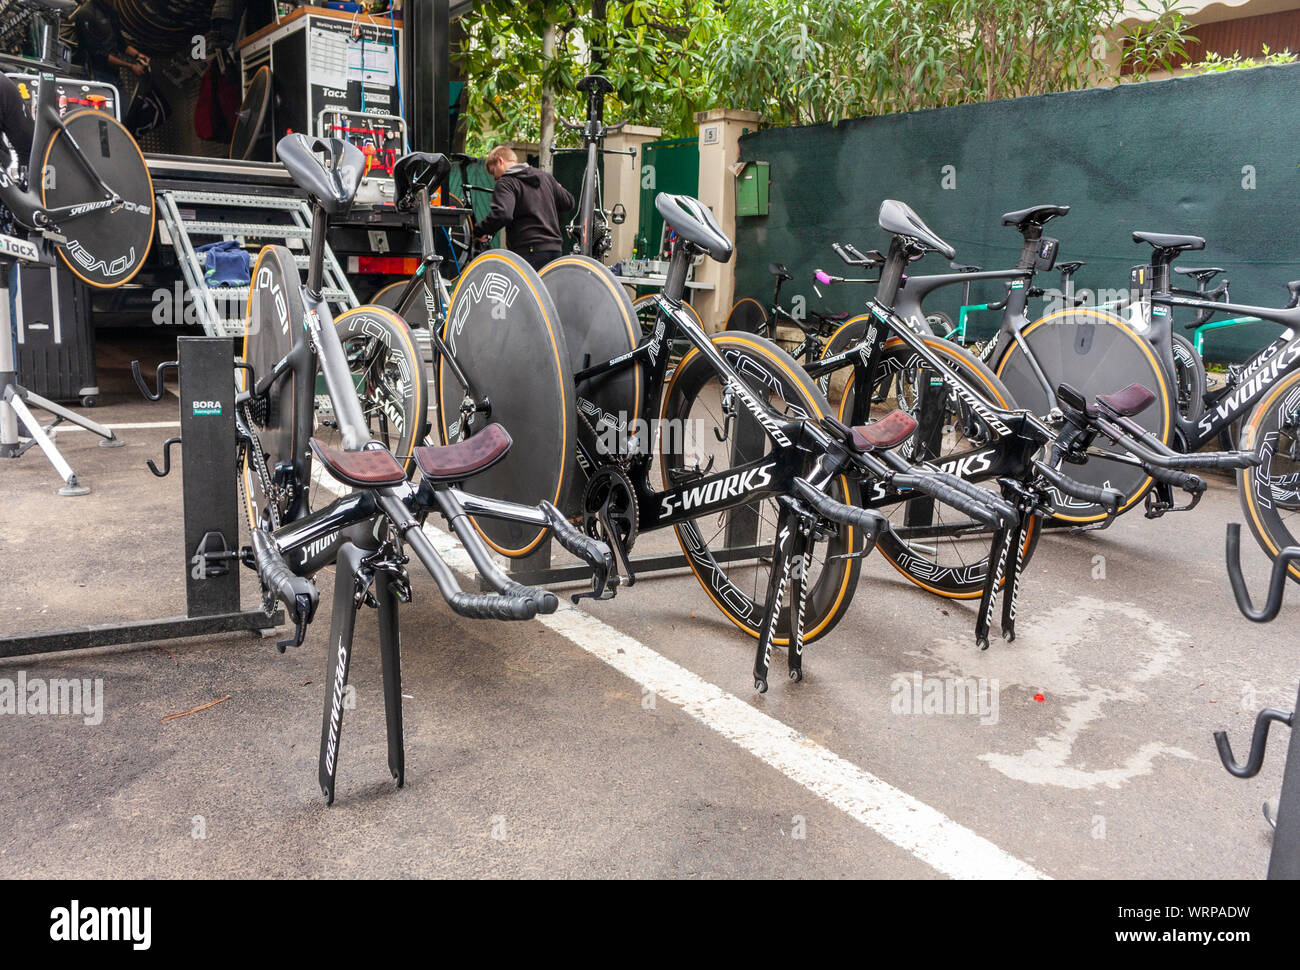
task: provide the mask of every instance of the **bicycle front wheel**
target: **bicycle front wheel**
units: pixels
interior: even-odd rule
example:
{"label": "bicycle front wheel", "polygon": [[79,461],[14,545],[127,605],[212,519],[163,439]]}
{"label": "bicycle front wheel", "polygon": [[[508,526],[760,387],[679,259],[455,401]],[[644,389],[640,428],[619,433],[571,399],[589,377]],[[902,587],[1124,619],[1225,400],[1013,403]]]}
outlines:
{"label": "bicycle front wheel", "polygon": [[[666,391],[657,438],[664,488],[670,488],[757,461],[772,451],[773,443],[755,417],[728,391],[711,363],[693,347],[680,362]],[[767,497],[675,525],[676,535],[698,581],[728,619],[751,637],[757,638],[764,613],[779,511],[775,497]],[[815,421],[831,412],[826,400],[791,357],[762,337],[739,333],[717,333],[713,345],[748,386],[779,413]],[[827,541],[816,545],[807,575],[804,615],[804,642],[810,642],[830,631],[846,611],[859,578],[860,560],[842,558],[861,547],[861,536],[852,528],[840,525]],[[827,493],[839,501],[854,504],[859,498],[856,484],[843,475],[833,481]],[[775,642],[786,647],[790,639],[789,603],[783,605]]]}
{"label": "bicycle front wheel", "polygon": [[1185,420],[1195,424],[1202,414],[1206,387],[1206,376],[1202,359],[1192,342],[1180,334],[1171,334],[1175,372],[1175,386],[1178,411]]}
{"label": "bicycle front wheel", "polygon": [[[427,429],[427,394],[422,365],[409,326],[392,311],[382,306],[370,305],[350,309],[334,320],[370,437],[384,445],[410,473],[414,467],[413,449],[424,439]],[[329,447],[341,449],[341,436],[323,377],[317,374],[314,436]],[[313,475],[309,504],[314,511],[335,500],[339,487],[333,480]]]}
{"label": "bicycle front wheel", "polygon": [[[1251,531],[1269,556],[1275,560],[1281,550],[1300,543],[1300,372],[1295,372],[1285,378],[1260,401],[1243,424],[1240,448],[1259,454],[1263,460],[1259,467],[1239,470],[1237,474],[1240,499]],[[1292,563],[1287,571],[1292,579],[1300,583],[1300,563]]]}

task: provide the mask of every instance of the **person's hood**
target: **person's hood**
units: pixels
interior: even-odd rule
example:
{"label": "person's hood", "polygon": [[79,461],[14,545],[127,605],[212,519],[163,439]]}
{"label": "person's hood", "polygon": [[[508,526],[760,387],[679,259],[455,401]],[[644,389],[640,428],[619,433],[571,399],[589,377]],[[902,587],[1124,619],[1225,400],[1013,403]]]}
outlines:
{"label": "person's hood", "polygon": [[508,175],[519,179],[523,182],[530,185],[536,186],[541,184],[541,171],[531,167],[523,163],[517,163],[509,168],[503,173],[503,177]]}

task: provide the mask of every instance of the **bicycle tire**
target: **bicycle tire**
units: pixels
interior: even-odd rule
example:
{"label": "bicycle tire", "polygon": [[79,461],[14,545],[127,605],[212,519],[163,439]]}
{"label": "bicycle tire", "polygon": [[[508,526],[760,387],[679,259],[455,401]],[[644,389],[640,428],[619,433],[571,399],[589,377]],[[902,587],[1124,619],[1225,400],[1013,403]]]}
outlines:
{"label": "bicycle tire", "polygon": [[[296,262],[292,252],[283,246],[266,246],[259,253],[252,271],[242,352],[243,360],[253,367],[254,380],[260,381],[291,351],[298,326],[306,314]],[[272,473],[284,462],[293,469],[290,479],[295,482],[309,480],[311,459],[307,440],[301,433],[300,409],[307,406],[296,385],[296,375],[291,371],[269,389],[265,404],[252,407],[253,428],[265,457],[265,468]],[[268,494],[253,464],[252,456],[245,454],[238,471],[242,484],[245,519],[250,529],[282,525],[296,518],[306,506],[306,495]],[[250,388],[248,370],[239,369],[240,389]]]}
{"label": "bicycle tire", "polygon": [[[415,303],[403,318],[408,327],[413,331],[422,330],[429,332],[440,325],[436,313],[428,298],[428,289],[421,289],[423,299]],[[404,291],[408,280],[399,280],[383,287],[370,298],[369,304],[395,311],[398,309],[398,301]]]}
{"label": "bicycle tire", "polygon": [[953,339],[953,334],[957,328],[950,315],[943,311],[933,310],[926,312],[925,320],[933,333],[946,339]]}
{"label": "bicycle tire", "polygon": [[[1263,461],[1259,467],[1239,470],[1237,476],[1239,497],[1249,526],[1257,541],[1271,559],[1276,559],[1281,550],[1300,543],[1300,370],[1283,378],[1252,410],[1242,425],[1240,448],[1262,455]],[[1300,582],[1300,563],[1292,563],[1287,570],[1292,581]]]}
{"label": "bicycle tire", "polygon": [[[690,519],[673,527],[692,570],[705,592],[731,622],[754,639],[759,636],[771,557],[721,565],[715,555],[728,540],[723,537],[730,531],[732,542],[744,530],[742,541],[749,545],[747,520],[753,528],[753,545],[766,546],[765,528],[775,538],[776,509],[774,499],[762,499],[702,520]],[[688,472],[688,457],[702,463],[706,456],[716,460],[709,474],[717,473],[716,455],[687,455],[687,445],[698,439],[708,446],[716,446],[712,432],[726,427],[726,419],[711,399],[718,394],[718,373],[694,346],[675,370],[663,398],[658,452],[665,489]],[[714,345],[754,390],[766,387],[775,407],[817,421],[831,410],[811,379],[788,354],[758,335],[722,332],[711,337]],[[840,621],[852,598],[860,572],[859,558],[833,558],[857,551],[862,541],[856,530],[842,525],[824,546],[825,555],[815,563],[806,598],[804,642],[811,642],[829,632]],[[728,462],[742,440],[771,445],[747,411],[739,407],[730,429],[732,447],[719,449]],[[829,493],[840,501],[855,504],[860,500],[856,483],[840,475]],[[774,643],[785,647],[790,641],[789,604],[784,605]],[[742,462],[762,458],[756,447],[752,459],[747,450],[736,455]],[[703,433],[686,433],[699,420]],[[683,429],[679,435],[667,433],[670,428]]]}
{"label": "bicycle tire", "polygon": [[1180,334],[1171,334],[1175,373],[1174,382],[1178,411],[1185,420],[1194,423],[1200,418],[1204,408],[1204,396],[1207,382],[1203,362],[1192,341]]}
{"label": "bicycle tire", "polygon": [[[958,537],[935,542],[932,550],[923,542],[907,542],[891,530],[880,537],[876,548],[896,570],[916,586],[949,599],[972,599],[982,595],[990,558],[991,531],[972,532],[979,557],[964,554],[964,541]],[[990,403],[1007,410],[1017,407],[1013,397],[987,366],[959,345],[938,336],[921,337],[927,347]],[[901,338],[893,337],[884,343],[877,386],[889,387],[895,375],[909,373],[924,374],[925,368],[919,357]],[[945,434],[945,445],[937,455],[926,456],[931,461],[942,466],[945,456],[977,447],[980,441],[963,434],[959,442],[954,431]],[[852,424],[856,399],[855,374],[850,372],[839,407],[839,420]],[[890,400],[888,393],[873,391],[870,418],[875,419],[893,410],[897,402]],[[876,508],[899,526],[905,521],[911,502],[902,501],[894,505]],[[1028,563],[1036,547],[1040,532],[1036,518],[1027,528],[1022,563]],[[944,516],[957,514],[934,502],[933,521],[943,524]],[[898,447],[898,451],[911,461],[914,444],[910,439]],[[929,502],[925,495],[911,501]]]}
{"label": "bicycle tire", "polygon": [[743,332],[755,334],[771,339],[772,335],[769,331],[769,320],[767,312],[763,305],[753,298],[746,297],[737,301],[731,309],[725,323],[724,330],[731,332]]}
{"label": "bicycle tire", "polygon": [[[435,252],[443,258],[439,268],[444,279],[450,281],[455,280],[472,259],[474,254],[475,219],[472,213],[455,226],[446,228],[445,234],[440,232],[435,227]],[[471,205],[449,191],[447,191],[447,204],[453,207],[473,209]]]}
{"label": "bicycle tire", "polygon": [[41,202],[47,209],[93,203],[103,197],[76,155],[76,148],[107,185],[123,200],[120,205],[89,212],[60,224],[67,239],[55,246],[61,260],[80,281],[99,289],[111,289],[126,283],[138,273],[150,251],[154,234],[155,202],[151,177],[138,145],[127,130],[111,114],[92,108],[72,113],[63,118],[64,130],[55,130],[46,146],[40,168],[33,166],[33,177],[41,180]]}
{"label": "bicycle tire", "polygon": [[[443,444],[462,440],[489,423],[501,422],[514,441],[508,456],[473,479],[475,490],[487,496],[535,507],[543,499],[562,506],[570,487],[576,461],[576,408],[570,356],[557,309],[538,273],[520,256],[507,250],[491,250],[477,257],[460,275],[443,326],[443,341],[472,386],[474,404],[488,408],[487,413],[475,410],[466,421],[461,405],[468,398],[445,357],[438,361],[438,435]],[[548,533],[547,527],[470,516],[472,524],[492,549],[510,558],[524,557],[539,546]]]}
{"label": "bicycle tire", "polygon": [[[414,448],[424,440],[427,430],[427,387],[422,363],[409,327],[401,317],[385,306],[365,305],[346,311],[334,320],[371,438],[384,444],[410,474],[415,469]],[[332,420],[331,403],[322,377],[318,372],[316,380],[314,436],[329,447],[342,448],[340,437]],[[344,486],[315,474],[310,483],[308,508],[314,511],[334,501]]]}
{"label": "bicycle tire", "polygon": [[[1073,308],[1050,314],[1031,323],[1021,333],[1054,389],[1064,380],[1091,401],[1100,393],[1113,393],[1136,382],[1156,393],[1156,404],[1132,419],[1167,445],[1174,439],[1176,405],[1171,381],[1149,343],[1116,316],[1090,308]],[[1071,467],[1071,477],[1086,484],[1115,488],[1125,495],[1119,511],[1130,508],[1145,495],[1153,480],[1140,467],[1094,458],[1085,465]],[[1048,412],[1048,399],[1028,362],[1019,341],[1011,342],[994,370],[1020,406],[1040,416]],[[1053,517],[1076,524],[1103,520],[1108,513],[1099,506],[1064,500],[1052,506]],[[1098,450],[1123,453],[1121,449],[1100,438],[1095,444]]]}

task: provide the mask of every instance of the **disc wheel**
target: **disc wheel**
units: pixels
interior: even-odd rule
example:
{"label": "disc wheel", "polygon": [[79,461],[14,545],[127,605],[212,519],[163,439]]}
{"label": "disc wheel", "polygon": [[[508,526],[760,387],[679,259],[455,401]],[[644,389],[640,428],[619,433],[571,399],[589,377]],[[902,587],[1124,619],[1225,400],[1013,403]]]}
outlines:
{"label": "disc wheel", "polygon": [[[382,443],[403,465],[409,474],[414,468],[414,449],[424,438],[427,428],[427,396],[423,369],[409,326],[392,311],[381,306],[369,305],[347,310],[334,321],[370,437]],[[323,377],[318,372],[315,385],[314,436],[330,448],[342,449],[341,435]],[[331,503],[345,488],[329,477],[313,474],[310,490],[309,508],[314,511]]]}
{"label": "disc wheel", "polygon": [[[1257,541],[1271,558],[1275,559],[1281,550],[1300,543],[1300,372],[1295,372],[1283,379],[1257,404],[1243,424],[1240,443],[1242,450],[1253,451],[1263,458],[1259,467],[1238,470],[1238,491],[1248,524]],[[1287,570],[1292,580],[1300,582],[1300,563],[1292,563]]]}
{"label": "disc wheel", "polygon": [[[300,383],[292,369],[272,385],[264,397],[252,401],[248,411],[261,455],[245,450],[239,470],[245,517],[250,529],[262,527],[272,529],[294,520],[306,507],[306,491],[297,486],[309,476],[311,460],[308,445],[313,388]],[[305,313],[294,255],[284,246],[268,246],[260,251],[252,273],[242,357],[253,369],[253,381],[263,380],[292,349],[296,332]],[[241,390],[251,387],[248,370],[238,370]]]}
{"label": "disc wheel", "polygon": [[1188,421],[1194,423],[1199,419],[1203,411],[1206,377],[1203,362],[1193,343],[1181,334],[1172,334],[1171,338],[1175,371],[1174,383],[1178,410],[1181,416]]}
{"label": "disc wheel", "polygon": [[[41,167],[32,171],[47,174],[41,180],[41,203],[47,208],[103,204],[99,207],[59,222],[66,240],[56,246],[60,259],[81,280],[94,288],[113,288],[127,282],[139,271],[152,246],[155,218],[152,182],[140,149],[130,134],[111,114],[93,108],[72,113],[63,119],[64,130],[55,130],[47,145]],[[113,206],[87,170],[87,164],[121,201]]]}
{"label": "disc wheel", "polygon": [[[442,443],[460,442],[492,422],[501,423],[514,441],[508,457],[473,478],[476,493],[529,506],[546,500],[563,507],[572,477],[576,451],[576,416],[571,360],[558,312],[545,284],[523,258],[506,250],[492,250],[476,258],[459,277],[442,330],[443,340],[471,386],[461,384],[445,357],[438,361],[438,434]],[[470,517],[475,527],[496,552],[515,559],[534,551],[548,532],[544,526]]]}
{"label": "disc wheel", "polygon": [[[839,420],[850,425],[876,420],[899,408],[924,422],[922,415],[934,406],[939,417],[934,439],[922,445],[914,435],[895,450],[910,462],[928,461],[943,468],[947,459],[964,455],[962,466],[945,469],[998,494],[997,482],[979,476],[994,460],[997,441],[986,424],[945,384],[939,373],[897,336],[884,343],[876,385],[865,409],[859,409],[855,374],[850,370],[839,406]],[[907,579],[925,590],[948,598],[965,599],[981,596],[988,572],[993,532],[973,524],[967,515],[922,495],[889,505],[873,500],[870,483],[863,486],[865,504],[888,516],[892,528],[878,539],[877,549]],[[980,396],[1000,408],[1015,408],[1012,396],[984,364],[959,345],[938,337],[921,337],[928,349]],[[1039,532],[1036,520],[1027,529],[1022,561],[1028,562],[1036,546]],[[914,395],[908,402],[898,392],[899,387]]]}
{"label": "disc wheel", "polygon": [[725,331],[752,333],[767,337],[769,321],[765,308],[755,299],[747,297],[736,302],[728,315],[725,325]]}
{"label": "disc wheel", "polygon": [[[594,259],[579,255],[568,255],[552,261],[539,274],[557,310],[569,355],[568,372],[572,377],[586,366],[620,358],[634,351],[640,335],[635,309],[623,286],[609,268]],[[649,429],[639,428],[644,387],[643,367],[641,362],[583,381],[575,388],[578,419],[588,423],[601,441],[615,441],[614,453],[623,453],[622,445],[639,433],[646,441]],[[574,472],[570,497],[561,507],[569,516],[578,514],[586,477],[580,468]]]}
{"label": "disc wheel", "polygon": [[[1149,344],[1118,317],[1093,309],[1081,308],[1060,311],[1031,323],[1021,334],[1053,389],[1064,381],[1082,393],[1090,403],[1099,393],[1113,393],[1137,382],[1156,394],[1155,404],[1132,419],[1167,445],[1173,439],[1175,399],[1170,381]],[[1115,488],[1125,496],[1119,511],[1127,510],[1145,494],[1153,480],[1139,467],[1093,457],[1084,465],[1071,467],[1071,477],[1086,484]],[[1020,406],[1040,416],[1048,413],[1051,404],[1019,342],[1014,342],[998,363],[995,371]],[[1079,524],[1105,519],[1107,513],[1102,507],[1061,496],[1052,507],[1055,518]],[[1100,437],[1094,446],[1101,451],[1122,451]]]}
{"label": "disc wheel", "polygon": [[[716,371],[697,349],[691,348],[676,369],[665,393],[658,439],[663,488],[673,488],[741,466],[750,465],[773,453],[773,443],[741,402],[723,386]],[[719,512],[684,520],[673,528],[696,577],[717,607],[740,629],[757,639],[764,611],[779,513],[776,497],[765,497]],[[749,388],[781,414],[817,421],[831,410],[806,373],[784,352],[761,336],[723,332],[712,337],[713,345]],[[859,558],[841,558],[861,547],[861,536],[853,527],[837,526],[813,549],[806,587],[804,638],[808,643],[833,629],[850,603],[860,570]],[[857,503],[857,485],[842,475],[831,482],[827,493],[840,502]],[[785,647],[790,641],[790,609],[786,602],[780,615],[775,643]],[[723,551],[748,547],[759,550],[757,557],[728,561]]]}

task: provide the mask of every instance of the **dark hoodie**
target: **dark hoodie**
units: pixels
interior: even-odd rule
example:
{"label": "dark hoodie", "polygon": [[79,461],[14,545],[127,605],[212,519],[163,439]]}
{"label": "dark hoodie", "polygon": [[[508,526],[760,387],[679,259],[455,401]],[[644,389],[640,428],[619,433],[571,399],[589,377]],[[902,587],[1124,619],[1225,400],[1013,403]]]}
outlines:
{"label": "dark hoodie", "polygon": [[562,242],[559,214],[575,207],[572,195],[558,183],[550,173],[521,163],[512,166],[503,173],[495,186],[489,215],[476,225],[476,234],[490,236],[501,228],[508,228],[510,248],[532,247],[543,250],[561,250]]}

